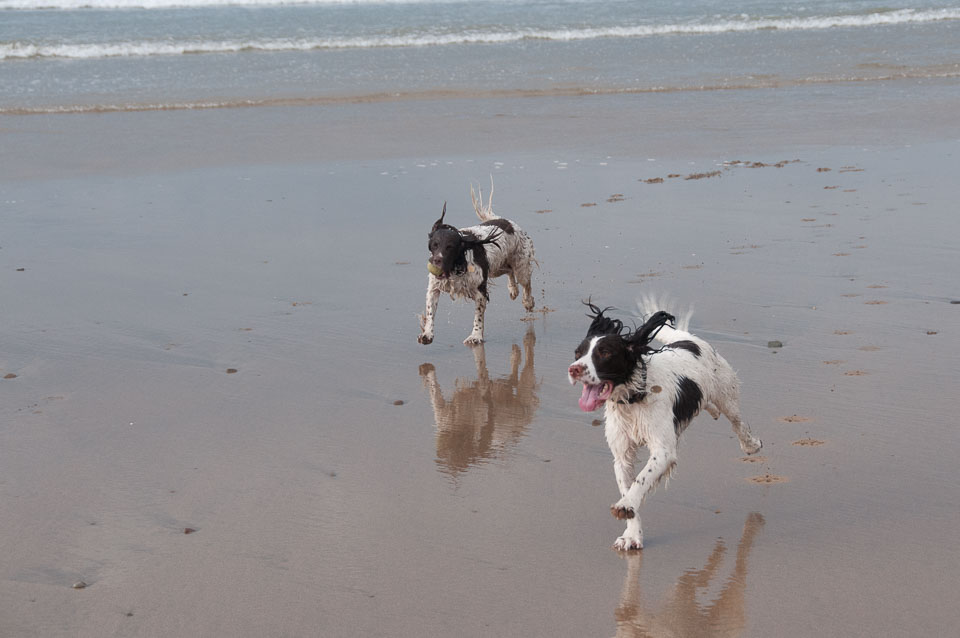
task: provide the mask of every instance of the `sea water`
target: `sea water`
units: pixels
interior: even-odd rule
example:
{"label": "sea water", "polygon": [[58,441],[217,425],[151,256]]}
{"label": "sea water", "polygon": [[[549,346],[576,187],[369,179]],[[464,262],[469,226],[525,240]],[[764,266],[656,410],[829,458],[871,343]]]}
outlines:
{"label": "sea water", "polygon": [[646,2],[603,0],[0,0],[0,114],[206,108],[334,102],[366,102],[399,99],[727,90],[836,83],[960,80],[960,4],[955,0],[811,0],[799,3],[769,0],[651,0]]}

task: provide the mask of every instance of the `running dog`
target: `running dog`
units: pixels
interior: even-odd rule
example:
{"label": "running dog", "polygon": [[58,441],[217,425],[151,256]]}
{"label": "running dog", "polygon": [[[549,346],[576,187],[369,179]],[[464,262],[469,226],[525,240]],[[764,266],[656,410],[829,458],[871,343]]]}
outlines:
{"label": "running dog", "polygon": [[[702,407],[716,420],[721,413],[730,421],[745,454],[755,454],[763,445],[741,418],[739,404],[739,381],[731,366],[704,340],[688,332],[689,312],[678,323],[674,316],[647,299],[640,303],[641,312],[649,318],[636,330],[626,329],[621,321],[604,315],[610,308],[601,309],[588,301],[591,323],[585,338],[575,351],[575,361],[567,368],[570,384],[582,383],[581,409],[589,412],[605,406],[605,436],[614,458],[614,470],[621,497],[611,508],[614,518],[628,521],[626,531],[613,544],[617,550],[639,550],[644,546],[638,511],[643,501],[661,481],[669,477],[677,464],[678,439]],[[633,474],[636,452],[642,445],[649,449],[649,459],[638,475]],[[656,350],[650,344],[655,338],[663,346]]]}

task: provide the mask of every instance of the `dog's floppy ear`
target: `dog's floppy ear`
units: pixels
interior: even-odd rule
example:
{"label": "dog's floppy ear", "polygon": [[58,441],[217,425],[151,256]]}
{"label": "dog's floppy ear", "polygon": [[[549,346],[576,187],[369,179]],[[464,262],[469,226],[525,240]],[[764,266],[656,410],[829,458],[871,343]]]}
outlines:
{"label": "dog's floppy ear", "polygon": [[440,227],[444,226],[443,220],[445,216],[446,210],[446,201],[444,203],[441,216],[434,224],[431,230],[431,234],[437,231]]}
{"label": "dog's floppy ear", "polygon": [[492,233],[486,239],[477,239],[469,235],[461,234],[461,240],[464,251],[480,247],[487,244],[491,244],[495,245],[499,248],[500,246],[498,242],[502,234],[502,230]]}
{"label": "dog's floppy ear", "polygon": [[587,316],[592,319],[587,335],[592,336],[608,334],[620,334],[623,329],[623,323],[619,320],[613,319],[605,316],[604,313],[613,307],[601,309],[589,300],[582,302],[589,307],[591,311]]}
{"label": "dog's floppy ear", "polygon": [[669,313],[661,310],[650,316],[639,329],[630,336],[629,341],[632,348],[638,348],[642,351],[646,349],[650,341],[652,341],[661,328],[666,324],[675,322],[675,317]]}

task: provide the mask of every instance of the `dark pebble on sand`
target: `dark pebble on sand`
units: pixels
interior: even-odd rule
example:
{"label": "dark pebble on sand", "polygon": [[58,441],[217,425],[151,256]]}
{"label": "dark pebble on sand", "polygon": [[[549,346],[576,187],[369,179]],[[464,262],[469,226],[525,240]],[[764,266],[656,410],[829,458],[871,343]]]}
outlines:
{"label": "dark pebble on sand", "polygon": [[72,585],[73,590],[74,589],[83,589],[87,587],[88,585],[83,581],[78,581]]}
{"label": "dark pebble on sand", "polygon": [[17,375],[13,373],[8,373],[2,378],[7,379],[12,379],[17,377]]}
{"label": "dark pebble on sand", "polygon": [[21,267],[16,269],[17,272],[24,272],[25,270],[26,269]]}
{"label": "dark pebble on sand", "polygon": [[599,419],[594,419],[591,423],[592,426],[599,426],[603,425],[603,421]]}
{"label": "dark pebble on sand", "polygon": [[782,348],[783,346],[782,342],[778,340],[772,340],[774,341],[769,341],[767,345],[768,348]]}
{"label": "dark pebble on sand", "polygon": [[196,529],[187,527],[187,528],[184,529],[184,534],[191,534],[196,532],[197,531]]}
{"label": "dark pebble on sand", "polygon": [[235,368],[230,368],[226,369],[226,371],[227,374],[233,374],[238,372],[239,371]]}
{"label": "dark pebble on sand", "polygon": [[398,399],[393,402],[393,405],[398,406],[404,405],[404,401],[399,399]]}
{"label": "dark pebble on sand", "polygon": [[952,300],[951,299],[950,304],[955,305],[960,305],[960,300]]}

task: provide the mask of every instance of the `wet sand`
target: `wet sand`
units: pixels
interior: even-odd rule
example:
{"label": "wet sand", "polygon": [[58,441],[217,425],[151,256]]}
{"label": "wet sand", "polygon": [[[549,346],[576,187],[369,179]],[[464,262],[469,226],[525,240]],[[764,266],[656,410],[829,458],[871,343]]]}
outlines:
{"label": "wet sand", "polygon": [[[960,621],[953,584],[960,575],[960,488],[953,472],[960,445],[950,399],[958,366],[956,170],[960,141],[953,88],[917,123],[906,102],[876,100],[855,86],[844,97],[875,108],[861,118],[825,99],[817,109],[791,111],[784,93],[757,92],[765,107],[750,114],[725,108],[723,95],[688,98],[684,130],[671,138],[659,96],[510,100],[469,105],[366,105],[354,115],[371,118],[370,131],[344,111],[281,109],[8,118],[0,131],[22,160],[0,182],[0,299],[0,554],[0,635],[21,636],[600,636],[947,635]],[[765,445],[759,457],[743,458],[728,423],[700,415],[684,436],[678,471],[643,507],[646,549],[628,556],[609,548],[623,526],[608,514],[617,490],[597,414],[581,413],[564,371],[587,326],[581,298],[630,312],[637,296],[658,291],[696,308],[691,329],[711,341],[741,374],[744,414]],[[498,281],[492,288],[485,347],[466,348],[472,310],[441,298],[434,344],[415,343],[425,287],[425,234],[446,199],[451,224],[472,224],[468,185],[487,182],[495,178],[494,208],[532,234],[541,268],[534,276],[538,311],[528,317]],[[403,128],[417,108],[435,107],[440,135],[419,143],[423,130]],[[109,129],[124,132],[109,148],[90,142]],[[158,140],[156,154],[137,153],[147,137]],[[343,121],[354,127],[356,144],[341,138]],[[531,121],[542,129],[517,135]]]}

